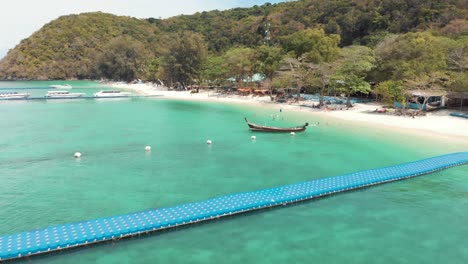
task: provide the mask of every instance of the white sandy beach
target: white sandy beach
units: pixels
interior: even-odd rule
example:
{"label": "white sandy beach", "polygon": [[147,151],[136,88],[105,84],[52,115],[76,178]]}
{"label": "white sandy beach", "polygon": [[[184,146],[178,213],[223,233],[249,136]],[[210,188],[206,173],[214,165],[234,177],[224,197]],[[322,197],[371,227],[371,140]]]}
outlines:
{"label": "white sandy beach", "polygon": [[434,112],[428,112],[426,116],[418,116],[414,118],[406,116],[399,116],[387,114],[381,114],[372,112],[380,106],[376,104],[355,104],[354,107],[348,110],[341,110],[327,111],[315,109],[308,107],[300,107],[305,103],[293,104],[281,104],[271,103],[268,96],[259,97],[249,96],[241,96],[232,94],[228,95],[219,94],[214,91],[206,91],[202,90],[198,93],[190,93],[190,91],[168,91],[166,87],[148,84],[109,83],[112,87],[127,90],[144,95],[158,95],[164,98],[186,100],[196,100],[232,103],[240,103],[257,104],[267,106],[274,108],[280,108],[304,112],[310,112],[310,114],[319,115],[371,125],[378,125],[379,128],[385,127],[403,130],[407,132],[425,132],[426,135],[455,136],[462,142],[468,142],[468,119],[450,116],[448,110],[442,110]]}

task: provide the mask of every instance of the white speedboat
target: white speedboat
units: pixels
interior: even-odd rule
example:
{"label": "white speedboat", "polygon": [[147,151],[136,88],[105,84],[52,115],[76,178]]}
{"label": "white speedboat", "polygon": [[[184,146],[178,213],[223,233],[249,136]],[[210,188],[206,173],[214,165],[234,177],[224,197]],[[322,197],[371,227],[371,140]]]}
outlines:
{"label": "white speedboat", "polygon": [[8,100],[21,99],[25,99],[29,97],[31,95],[28,93],[22,93],[13,92],[9,93],[0,93],[0,100]]}
{"label": "white speedboat", "polygon": [[72,86],[68,84],[63,84],[65,85],[51,85],[48,87],[59,89],[72,89]]}
{"label": "white speedboat", "polygon": [[130,92],[124,92],[117,90],[103,90],[94,94],[94,97],[103,98],[113,98],[124,97],[128,97],[132,95]]}
{"label": "white speedboat", "polygon": [[81,97],[85,95],[85,93],[71,93],[68,91],[48,91],[46,95],[44,96],[47,98],[76,98]]}

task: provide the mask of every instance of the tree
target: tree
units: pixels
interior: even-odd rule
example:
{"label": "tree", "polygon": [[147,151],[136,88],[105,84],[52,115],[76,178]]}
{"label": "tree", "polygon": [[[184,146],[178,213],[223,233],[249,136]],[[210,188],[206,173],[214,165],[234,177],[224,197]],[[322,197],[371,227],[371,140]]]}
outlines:
{"label": "tree", "polygon": [[451,75],[450,82],[447,88],[453,92],[459,93],[461,99],[460,112],[463,108],[463,104],[464,94],[468,92],[468,75],[467,71],[468,67],[468,38],[465,37],[457,40],[454,45],[449,48],[448,55],[448,64],[450,69],[452,69]]}
{"label": "tree", "polygon": [[154,58],[150,60],[149,60],[147,68],[146,78],[144,79],[151,81],[157,81],[158,79],[158,75],[157,77],[159,67],[161,62],[160,59]]}
{"label": "tree", "polygon": [[347,98],[347,106],[351,108],[350,95],[358,92],[368,94],[371,90],[370,84],[365,79],[367,73],[373,69],[376,61],[374,53],[370,48],[363,46],[348,46],[350,47],[343,48],[341,52],[341,57],[339,60],[339,65],[336,73],[333,78],[334,80],[332,86],[345,93]]}
{"label": "tree", "polygon": [[283,46],[287,52],[293,52],[297,58],[302,58],[311,63],[318,63],[332,60],[338,52],[338,44],[340,40],[339,35],[332,34],[326,35],[323,29],[318,28],[314,29],[308,29],[302,30],[285,37],[283,41]]}
{"label": "tree", "polygon": [[313,78],[310,83],[316,83],[319,87],[319,106],[323,106],[324,104],[324,98],[326,89],[329,85],[333,75],[336,71],[337,64],[333,62],[330,62],[326,63],[322,63],[316,66],[313,70],[313,74],[311,75]]}
{"label": "tree", "polygon": [[371,91],[371,87],[369,83],[363,79],[365,78],[352,74],[349,75],[341,75],[343,76],[335,75],[331,81],[330,86],[341,92],[345,93],[347,98],[346,105],[348,107],[352,107],[350,99],[350,95],[358,92],[362,93],[367,94]]}
{"label": "tree", "polygon": [[290,86],[295,80],[294,79],[292,75],[288,74],[284,74],[282,75],[276,76],[272,81],[271,86],[274,88],[282,88]]}
{"label": "tree", "polygon": [[383,100],[386,104],[393,105],[394,102],[398,102],[405,107],[407,101],[408,95],[406,92],[406,90],[402,81],[398,81],[389,80],[382,82],[377,85],[374,91],[377,94],[381,95]]}
{"label": "tree", "polygon": [[207,58],[206,64],[202,73],[202,77],[206,80],[213,82],[217,85],[220,85],[228,76],[228,70],[226,65],[225,65],[223,56],[216,56],[212,55]]}
{"label": "tree", "polygon": [[147,55],[148,53],[140,42],[130,37],[116,37],[106,45],[102,54],[97,59],[96,65],[100,76],[110,79],[117,80],[131,81],[144,75],[147,65]]}
{"label": "tree", "polygon": [[451,37],[455,37],[465,35],[466,37],[468,30],[468,21],[465,19],[454,19],[443,28],[439,31],[442,33],[447,36]]}
{"label": "tree", "polygon": [[447,70],[447,49],[452,41],[444,37],[437,37],[428,32],[418,32],[416,33],[410,33],[388,37],[377,45],[375,52],[379,58],[380,62],[378,70],[381,74],[383,80],[387,79],[398,80],[407,80],[417,78],[432,72]]}
{"label": "tree", "polygon": [[275,73],[279,68],[281,64],[280,64],[283,57],[283,53],[281,48],[277,47],[272,47],[263,45],[256,48],[256,53],[257,61],[255,66],[255,70],[259,73],[265,74],[267,80],[265,82],[267,88],[270,92],[270,96],[272,99],[272,93],[271,89],[272,89],[271,85],[273,77]]}
{"label": "tree", "polygon": [[468,70],[468,37],[464,37],[466,38],[461,38],[457,40],[448,48],[447,61],[449,69],[453,70],[457,72],[462,72]]}
{"label": "tree", "polygon": [[314,85],[319,83],[320,89],[320,105],[323,106],[323,98],[325,90],[328,84],[330,73],[331,61],[335,60],[339,54],[340,50],[338,46],[340,39],[339,35],[332,34],[326,35],[323,29],[306,29],[292,34],[284,39],[283,43],[286,50],[292,52],[297,59],[292,58],[288,59],[292,74],[293,74],[296,80],[298,88],[298,92],[297,99],[299,99],[299,92],[303,85]]}
{"label": "tree", "polygon": [[463,107],[464,94],[468,93],[468,73],[464,72],[459,72],[461,73],[455,73],[453,77],[452,78],[451,82],[448,87],[449,90],[453,92],[458,93],[460,96],[460,111],[462,111]]}
{"label": "tree", "polygon": [[182,32],[171,35],[168,48],[163,54],[161,59],[160,76],[172,82],[178,82],[184,87],[195,80],[200,80],[200,77],[207,58],[207,47],[204,39],[201,34],[187,31]]}
{"label": "tree", "polygon": [[255,50],[251,48],[241,47],[239,48],[233,48],[227,51],[224,57],[225,59],[225,63],[230,73],[234,74],[235,78],[238,83],[239,87],[242,87],[242,83],[243,79],[247,76],[252,75],[255,68],[255,63],[257,59]]}
{"label": "tree", "polygon": [[283,53],[281,47],[272,47],[264,45],[255,48],[257,62],[256,60],[255,70],[261,73],[266,75],[266,77],[271,79],[280,66],[281,61],[283,57]]}

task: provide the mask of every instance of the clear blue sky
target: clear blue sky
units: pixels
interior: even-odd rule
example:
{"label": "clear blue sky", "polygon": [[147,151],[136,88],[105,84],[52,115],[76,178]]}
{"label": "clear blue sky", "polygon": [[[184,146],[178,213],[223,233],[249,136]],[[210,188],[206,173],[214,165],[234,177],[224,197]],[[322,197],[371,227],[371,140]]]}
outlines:
{"label": "clear blue sky", "polygon": [[259,0],[152,0],[3,0],[0,15],[0,58],[2,58],[5,54],[22,40],[41,28],[45,24],[63,15],[75,14],[79,13],[97,11],[140,18],[165,18],[182,14],[191,14],[202,11],[231,9],[235,7],[247,7],[255,5],[261,5],[268,2],[273,3],[282,2],[286,0],[271,0],[269,1]]}

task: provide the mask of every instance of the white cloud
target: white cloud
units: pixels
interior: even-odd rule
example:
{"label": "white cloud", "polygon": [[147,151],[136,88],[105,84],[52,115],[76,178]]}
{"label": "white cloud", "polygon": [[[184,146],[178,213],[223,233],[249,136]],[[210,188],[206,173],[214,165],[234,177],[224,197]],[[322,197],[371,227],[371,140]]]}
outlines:
{"label": "white cloud", "polygon": [[139,18],[147,18],[151,17],[158,18],[165,18],[181,14],[192,14],[196,12],[207,11],[216,9],[221,10],[237,7],[244,7],[262,4],[268,2],[272,3],[281,2],[280,0],[267,1],[263,0],[168,0],[64,0],[4,0],[0,12],[0,33],[2,37],[0,40],[0,59],[10,49],[39,29],[45,24],[59,17],[59,16],[87,12],[100,11],[113,14],[131,16]]}

